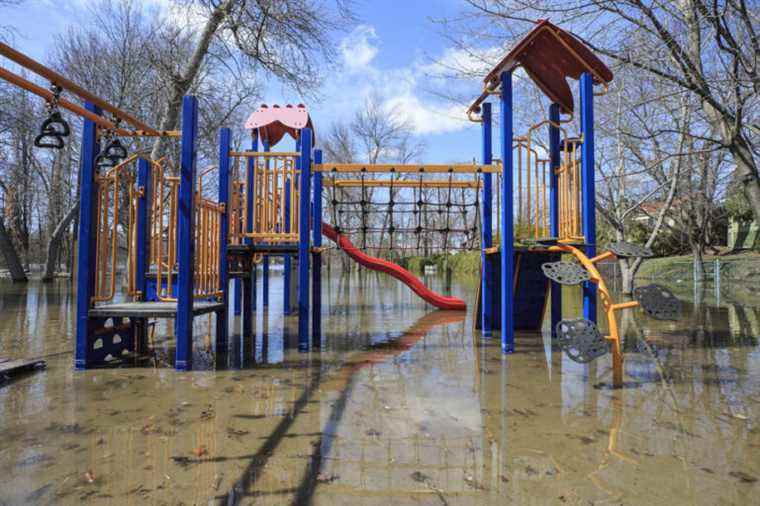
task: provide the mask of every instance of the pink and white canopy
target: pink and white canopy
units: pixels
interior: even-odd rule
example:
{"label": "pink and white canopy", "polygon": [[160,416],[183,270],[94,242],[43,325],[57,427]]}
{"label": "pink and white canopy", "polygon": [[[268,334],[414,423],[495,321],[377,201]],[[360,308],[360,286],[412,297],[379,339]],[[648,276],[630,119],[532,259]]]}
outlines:
{"label": "pink and white canopy", "polygon": [[287,132],[294,139],[299,139],[301,128],[312,128],[312,140],[316,140],[310,116],[305,105],[299,104],[295,106],[288,104],[283,107],[276,104],[269,106],[262,104],[257,110],[250,115],[245,124],[246,129],[256,130],[263,141],[268,141],[270,148],[277,144]]}

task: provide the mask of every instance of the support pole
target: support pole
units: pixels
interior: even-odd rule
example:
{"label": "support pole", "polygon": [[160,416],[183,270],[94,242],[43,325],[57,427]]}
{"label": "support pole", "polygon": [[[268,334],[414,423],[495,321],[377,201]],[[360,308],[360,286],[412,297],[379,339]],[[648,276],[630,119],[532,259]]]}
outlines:
{"label": "support pole", "polygon": [[229,298],[228,291],[229,283],[228,240],[229,226],[229,213],[230,176],[231,166],[230,162],[231,138],[231,132],[229,128],[221,128],[219,134],[219,174],[218,203],[224,206],[225,211],[220,215],[219,258],[219,280],[222,296],[223,309],[216,314],[216,353],[228,345],[228,322]]}
{"label": "support pole", "polygon": [[303,128],[301,132],[301,144],[299,198],[299,237],[298,260],[298,290],[299,326],[299,351],[308,351],[310,346],[309,337],[309,269],[311,204],[311,155],[312,133],[311,128]]}
{"label": "support pole", "polygon": [[501,134],[500,138],[503,167],[501,194],[502,198],[501,217],[501,340],[503,353],[512,353],[514,349],[514,308],[513,301],[514,255],[513,192],[513,159],[512,155],[513,137],[513,114],[512,71],[501,72],[500,79],[501,83],[500,104],[501,113],[500,122]]}
{"label": "support pole", "polygon": [[[95,181],[95,159],[100,148],[97,138],[97,127],[93,121],[85,119],[83,129],[80,162],[80,195],[77,271],[77,302],[75,368],[79,370],[85,369],[91,365],[91,349],[89,341],[91,330],[89,311],[94,293],[94,268],[96,260],[96,234],[95,225],[97,217],[97,189]],[[95,114],[100,114],[100,109],[90,103],[85,103],[85,109]]]}
{"label": "support pole", "polygon": [[[291,281],[292,273],[292,255],[287,253],[284,255],[283,268],[283,311],[285,315],[290,315],[292,312]],[[287,179],[285,185],[285,221],[284,225],[286,234],[291,232],[290,226],[291,210],[291,195],[290,191],[291,183],[290,179]],[[300,159],[295,159],[295,166],[296,170],[300,170]],[[300,151],[300,138],[296,140],[296,151]]]}
{"label": "support pole", "polygon": [[[321,230],[322,216],[322,172],[316,172],[313,177],[313,217],[312,238],[315,251],[312,255],[312,296],[313,300],[312,311],[312,345],[317,349],[321,347],[321,271],[322,255],[319,249],[322,245],[322,234]],[[322,151],[318,149],[314,151],[314,164],[322,164]]]}
{"label": "support pole", "polygon": [[[493,305],[493,267],[492,262],[485,250],[493,246],[493,230],[492,218],[493,208],[492,173],[484,173],[483,178],[483,189],[481,231],[481,262],[482,268],[481,277],[481,305],[482,337],[492,337]],[[493,156],[492,143],[492,104],[488,102],[482,104],[482,157],[481,164],[486,165],[491,165]]]}
{"label": "support pole", "polygon": [[[269,255],[264,255],[263,262],[263,285],[262,289],[263,301],[263,306],[268,308],[269,304],[269,272],[270,262]],[[263,149],[266,153],[270,151],[270,144],[268,139],[262,139]],[[269,168],[269,161],[267,158],[265,161],[267,172]],[[267,199],[267,196],[262,197]]]}
{"label": "support pole", "polygon": [[[581,130],[583,139],[581,156],[582,214],[582,227],[586,245],[585,254],[590,258],[596,257],[596,230],[594,144],[594,117],[593,94],[593,79],[590,73],[584,72],[580,77]],[[588,281],[583,284],[584,310],[584,318],[594,322],[597,321],[597,285]]]}
{"label": "support pole", "polygon": [[[238,278],[238,292],[242,300],[241,304],[242,320],[242,339],[253,338],[253,314],[256,308],[256,305],[253,294],[253,278],[256,265],[252,264],[250,269],[242,279]],[[246,177],[248,182],[247,203],[249,216],[247,228],[251,233],[254,229],[253,217],[254,201],[254,189],[256,182],[253,180],[254,176],[255,163],[253,157],[248,157],[246,167]],[[251,143],[251,149],[255,152],[258,148],[258,136],[255,129],[254,131]],[[246,239],[246,244],[252,244],[252,240],[250,238]],[[240,288],[242,284],[242,294]]]}
{"label": "support pole", "polygon": [[192,96],[185,96],[183,100],[182,115],[182,135],[178,215],[178,263],[179,267],[177,296],[178,300],[175,326],[177,338],[175,368],[179,370],[188,370],[192,368],[194,271],[195,266],[194,221],[194,197],[195,193],[197,121],[197,99]]}
{"label": "support pole", "polygon": [[[283,258],[283,315],[290,315],[292,312],[291,287],[292,254],[286,253]],[[284,228],[286,233],[290,233],[290,221],[291,215],[290,211],[291,203],[291,191],[290,193],[291,180],[288,178],[285,183],[285,197]]]}
{"label": "support pole", "polygon": [[[146,159],[140,158],[137,164],[137,181],[138,193],[136,217],[136,288],[140,293],[139,300],[146,301],[148,283],[147,275],[149,266],[149,246],[150,242],[149,233],[149,211],[152,200],[151,173],[151,165]],[[142,318],[137,321],[135,340],[137,352],[145,353],[147,345],[147,318]]]}
{"label": "support pole", "polygon": [[152,201],[151,172],[151,166],[147,159],[139,158],[137,166],[137,183],[139,195],[137,205],[136,225],[137,249],[136,274],[137,284],[136,288],[141,292],[140,300],[146,300],[148,284],[147,274],[149,258],[149,208]]}
{"label": "support pole", "polygon": [[[254,191],[254,162],[253,158],[248,157],[246,164],[246,201],[244,205],[246,206],[246,216],[248,216],[245,233],[249,233],[253,232]],[[238,276],[234,283],[235,292],[234,313],[237,316],[242,313],[242,281]],[[254,152],[258,151],[258,130],[252,130],[251,149]],[[246,304],[254,312],[256,308],[255,293],[255,286],[253,289],[254,296]],[[245,244],[252,244],[252,239],[246,237]],[[252,265],[253,277],[255,273],[256,266]],[[254,284],[255,276],[251,281]]]}
{"label": "support pole", "polygon": [[[549,197],[550,205],[550,234],[552,237],[559,238],[559,199],[558,176],[555,171],[559,168],[561,163],[560,140],[560,131],[559,126],[560,116],[559,105],[555,103],[549,107],[549,137],[550,173],[550,193]],[[552,337],[556,337],[556,326],[562,318],[562,285],[552,281],[551,286],[551,333]]]}

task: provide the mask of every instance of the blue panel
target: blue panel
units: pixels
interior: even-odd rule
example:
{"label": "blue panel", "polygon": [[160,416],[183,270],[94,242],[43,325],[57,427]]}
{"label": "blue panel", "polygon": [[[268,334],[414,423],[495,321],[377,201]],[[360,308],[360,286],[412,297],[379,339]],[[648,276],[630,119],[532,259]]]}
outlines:
{"label": "blue panel", "polygon": [[197,126],[197,99],[191,95],[183,98],[182,119],[182,135],[178,215],[178,263],[179,267],[177,296],[178,300],[176,323],[176,336],[177,342],[175,368],[179,370],[188,370],[192,368],[193,317],[192,311],[194,286],[194,209],[193,200],[195,192]]}
{"label": "blue panel", "polygon": [[[313,300],[312,305],[312,343],[315,348],[321,347],[321,270],[322,256],[320,252],[316,251],[312,256],[312,296]],[[322,172],[315,172],[313,176],[314,182],[312,203],[313,207],[313,225],[312,229],[313,235],[313,245],[317,248],[322,247],[322,235],[321,231],[322,215]],[[322,164],[322,150],[314,150],[314,164]]]}
{"label": "blue panel", "polygon": [[[493,313],[492,309],[493,289],[493,267],[484,250],[493,246],[493,226],[492,219],[493,207],[492,174],[486,172],[483,176],[483,196],[482,203],[481,250],[482,282],[481,288],[482,298],[481,325],[483,337],[491,337],[493,324],[492,325]],[[492,103],[483,103],[482,108],[482,164],[489,166],[492,162]]]}
{"label": "blue panel", "polygon": [[514,290],[514,329],[521,330],[541,331],[546,302],[547,289],[550,285],[550,281],[544,275],[540,265],[546,262],[559,260],[559,255],[553,253],[523,250],[515,253],[515,270],[516,284]]}
{"label": "blue panel", "polygon": [[500,139],[503,164],[503,172],[501,193],[502,197],[501,220],[501,242],[502,246],[501,257],[501,330],[502,352],[511,354],[514,350],[514,330],[512,318],[513,310],[513,290],[512,292],[514,251],[513,196],[513,157],[512,153],[513,139],[513,112],[512,75],[511,71],[502,73],[500,77],[501,83],[500,103],[501,109],[501,134]]}
{"label": "blue panel", "polygon": [[[90,324],[89,311],[94,291],[94,269],[96,254],[96,237],[97,189],[95,183],[95,158],[100,149],[97,139],[97,128],[94,122],[85,119],[83,129],[80,162],[80,200],[78,241],[79,245],[77,263],[77,309],[76,332],[75,367],[79,369],[84,369],[91,365],[90,348],[89,344]],[[100,109],[87,102],[84,107],[89,111],[100,114]]]}
{"label": "blue panel", "polygon": [[[558,176],[555,171],[561,165],[560,140],[560,131],[559,127],[560,115],[559,104],[551,104],[549,111],[549,143],[550,165],[550,233],[552,237],[559,237],[559,227]],[[551,335],[556,337],[556,326],[562,318],[562,286],[557,283],[552,283],[551,294]]]}
{"label": "blue panel", "polygon": [[[219,311],[216,316],[217,321],[216,336],[216,353],[228,345],[228,315],[229,293],[229,276],[228,269],[229,265],[227,252],[228,248],[229,232],[228,212],[223,212],[220,219],[220,231],[219,242],[220,248],[219,263],[219,279],[222,296],[223,310]],[[231,166],[230,162],[231,140],[231,132],[229,128],[221,128],[219,135],[219,175],[218,202],[229,209],[230,182]]]}
{"label": "blue panel", "polygon": [[308,351],[310,346],[309,337],[309,263],[310,241],[311,195],[311,155],[312,133],[310,128],[304,128],[301,132],[301,147],[300,172],[299,233],[298,268],[298,298],[299,320],[299,351]]}
{"label": "blue panel", "polygon": [[[582,73],[580,81],[581,129],[583,140],[581,153],[582,215],[582,229],[586,244],[585,253],[590,258],[596,256],[595,178],[594,157],[594,117],[593,94],[593,77],[588,73]],[[597,285],[588,281],[583,284],[584,304],[584,318],[597,322]]]}

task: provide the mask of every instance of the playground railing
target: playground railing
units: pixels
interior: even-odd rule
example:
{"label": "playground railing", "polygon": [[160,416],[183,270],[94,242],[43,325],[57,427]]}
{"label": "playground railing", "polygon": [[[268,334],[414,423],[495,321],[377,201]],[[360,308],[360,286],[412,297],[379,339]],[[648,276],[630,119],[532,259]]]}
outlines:
{"label": "playground railing", "polygon": [[222,214],[226,213],[224,205],[204,197],[203,192],[203,185],[204,177],[217,168],[211,167],[201,173],[198,178],[197,190],[195,194],[195,263],[194,294],[195,298],[207,298],[221,296],[220,277],[220,229]]}
{"label": "playground railing", "polygon": [[[541,156],[532,138],[535,131],[548,122],[543,122],[532,126],[525,136],[517,136],[513,145],[513,177],[514,185],[513,202],[515,213],[515,238],[520,239],[536,239],[549,236],[551,171],[549,158]],[[580,138],[568,138],[566,129],[559,127],[565,137],[561,144],[560,165],[554,171],[557,177],[558,225],[559,240],[567,241],[583,241],[581,201],[581,161],[580,157],[582,141]]]}
{"label": "playground railing", "polygon": [[536,239],[549,236],[549,210],[548,189],[550,185],[548,167],[549,169],[549,159],[540,157],[536,149],[532,146],[530,136],[516,138],[516,142],[513,146],[513,156],[517,156],[514,164],[515,206],[515,236],[519,239]]}
{"label": "playground railing", "polygon": [[[247,177],[233,182],[232,191],[233,196],[230,235],[232,244],[239,244],[247,237],[255,242],[278,243],[298,242],[299,211],[299,191],[297,185],[300,171],[296,169],[296,162],[301,153],[294,152],[232,152],[238,161],[243,160],[250,164],[253,172],[252,187],[248,186]],[[249,212],[248,200],[252,201],[252,212]],[[241,175],[241,169],[237,167],[235,173]]]}
{"label": "playground railing", "polygon": [[137,238],[135,232],[136,214],[138,193],[135,187],[135,172],[129,170],[140,156],[134,155],[96,177],[97,193],[96,244],[95,289],[92,299],[93,303],[110,301],[115,297],[119,262],[120,229],[126,232],[127,252],[127,273],[128,295],[137,295],[135,246]]}
{"label": "playground railing", "polygon": [[156,297],[162,301],[176,301],[172,294],[173,281],[176,275],[177,259],[177,210],[179,195],[179,177],[171,175],[172,163],[166,157],[152,163],[152,178],[153,198],[151,204],[150,267],[149,271],[156,277]]}
{"label": "playground railing", "polygon": [[562,159],[560,167],[555,171],[558,177],[559,200],[559,234],[561,239],[578,240],[583,240],[581,208],[581,162],[580,155],[582,142],[579,138],[564,139],[562,147]]}

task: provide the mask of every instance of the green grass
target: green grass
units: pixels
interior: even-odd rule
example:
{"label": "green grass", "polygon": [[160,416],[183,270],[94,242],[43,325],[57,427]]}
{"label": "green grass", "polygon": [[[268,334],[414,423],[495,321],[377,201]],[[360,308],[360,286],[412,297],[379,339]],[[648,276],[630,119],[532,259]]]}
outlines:
{"label": "green grass", "polygon": [[[453,276],[461,281],[467,282],[470,281],[475,282],[479,279],[480,265],[480,251],[466,251],[448,255],[448,265],[452,272]],[[399,263],[412,272],[418,274],[423,274],[425,265],[433,265],[437,267],[438,272],[445,272],[446,255],[442,254],[437,254],[427,257],[417,256],[407,257],[400,259]]]}

